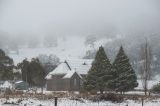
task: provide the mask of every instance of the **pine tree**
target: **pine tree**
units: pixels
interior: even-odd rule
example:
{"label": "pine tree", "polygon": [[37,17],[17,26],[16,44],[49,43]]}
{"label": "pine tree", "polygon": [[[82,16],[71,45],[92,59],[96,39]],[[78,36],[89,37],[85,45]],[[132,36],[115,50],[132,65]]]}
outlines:
{"label": "pine tree", "polygon": [[13,74],[13,70],[14,66],[13,61],[10,57],[6,55],[4,51],[0,49],[0,80],[13,80],[13,76],[14,78]]}
{"label": "pine tree", "polygon": [[138,86],[137,79],[135,72],[132,67],[130,63],[129,64],[129,60],[123,49],[123,47],[121,46],[119,51],[114,62],[113,63],[114,68],[116,69],[115,86],[115,90],[122,93],[123,91],[123,93],[127,91],[132,90],[136,87]]}
{"label": "pine tree", "polygon": [[85,81],[84,84],[84,88],[89,91],[93,90],[100,91],[102,94],[104,90],[111,84],[109,84],[110,82],[111,77],[112,79],[111,71],[112,67],[109,60],[106,55],[103,47],[101,46],[98,51],[96,55],[95,59],[92,64],[92,66],[89,71]]}

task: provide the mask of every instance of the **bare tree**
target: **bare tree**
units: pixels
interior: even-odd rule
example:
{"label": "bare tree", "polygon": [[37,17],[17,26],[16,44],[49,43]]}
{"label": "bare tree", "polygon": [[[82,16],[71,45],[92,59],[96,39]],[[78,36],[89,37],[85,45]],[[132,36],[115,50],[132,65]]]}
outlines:
{"label": "bare tree", "polygon": [[145,95],[147,95],[148,89],[148,80],[150,80],[152,75],[151,67],[152,59],[151,47],[149,45],[147,39],[146,40],[145,44],[141,46],[141,53],[140,58],[141,56],[141,60],[140,64],[141,62],[140,67],[140,76],[142,81],[142,85],[144,89]]}

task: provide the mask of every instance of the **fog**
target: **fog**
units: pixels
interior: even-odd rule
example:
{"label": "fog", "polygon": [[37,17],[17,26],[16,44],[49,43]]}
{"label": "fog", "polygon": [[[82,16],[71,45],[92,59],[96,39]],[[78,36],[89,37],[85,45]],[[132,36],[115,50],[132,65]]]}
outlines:
{"label": "fog", "polygon": [[[71,36],[81,36],[85,37],[92,36],[99,36],[96,38],[100,38],[104,37],[114,39],[117,35],[123,36],[123,40],[118,38],[115,43],[117,43],[116,45],[119,45],[118,41],[121,40],[120,44],[129,45],[132,41],[132,45],[136,45],[138,43],[143,41],[147,37],[150,39],[157,39],[153,42],[159,42],[160,38],[160,4],[159,0],[98,0],[53,0],[0,0],[0,48],[4,49],[10,49],[14,48],[15,49],[22,45],[28,45],[28,47],[35,47],[43,43],[44,47],[53,46],[57,46],[57,37],[62,36],[66,37]],[[154,37],[150,37],[154,35]],[[116,44],[109,44],[114,45]]]}
{"label": "fog", "polygon": [[[140,61],[139,54],[142,44],[144,44],[146,37],[153,51],[153,55],[159,67],[160,55],[160,14],[160,0],[0,0],[0,49],[2,49],[7,53],[11,55],[15,60],[20,57],[23,59],[26,57],[32,57],[28,55],[33,54],[28,51],[34,50],[36,51],[34,56],[43,53],[48,50],[54,52],[54,54],[61,54],[66,56],[66,51],[69,57],[74,54],[78,54],[77,57],[82,53],[81,57],[89,58],[93,59],[95,55],[96,51],[94,42],[95,43],[103,41],[110,41],[108,44],[108,42],[103,45],[107,54],[111,60],[113,60],[120,46],[123,45],[127,54],[132,62],[133,63]],[[59,42],[57,37],[59,36],[63,39]],[[16,51],[16,55],[12,55],[12,51]],[[69,46],[66,46],[67,43],[62,42],[67,41]],[[53,50],[49,47],[56,47]],[[154,70],[160,71],[158,66],[158,68]],[[58,46],[61,42],[62,47]],[[86,48],[92,45],[92,48]],[[36,50],[43,51],[39,53]],[[68,37],[68,41],[65,39]],[[81,43],[85,43],[82,46]]]}
{"label": "fog", "polygon": [[156,33],[159,31],[160,21],[160,11],[159,4],[160,4],[158,0],[57,0],[11,0],[0,0],[0,31],[8,33],[8,35],[13,36],[21,33],[21,36],[27,36],[31,33],[35,36],[44,36],[49,34],[53,36],[62,36],[77,35],[79,36],[93,34],[100,35],[104,35],[106,36],[109,31],[115,32],[115,34],[123,34],[125,33],[139,31],[147,33]]}

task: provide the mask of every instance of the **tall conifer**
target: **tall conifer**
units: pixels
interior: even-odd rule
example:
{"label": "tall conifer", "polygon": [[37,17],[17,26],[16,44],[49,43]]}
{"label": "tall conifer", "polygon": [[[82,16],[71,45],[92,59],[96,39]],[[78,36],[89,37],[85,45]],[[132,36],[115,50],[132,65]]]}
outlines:
{"label": "tall conifer", "polygon": [[89,71],[85,81],[84,84],[85,89],[89,90],[88,91],[92,90],[96,90],[101,92],[102,94],[103,92],[110,84],[109,83],[111,82],[109,82],[112,77],[111,72],[112,67],[109,60],[106,55],[103,47],[101,46],[98,51],[96,55],[95,59],[92,64],[92,66]]}
{"label": "tall conifer", "polygon": [[132,67],[127,56],[124,51],[123,47],[121,46],[119,51],[114,62],[113,61],[113,65],[116,70],[115,88],[115,90],[122,93],[123,92],[127,91],[132,90],[136,87],[138,86],[137,79],[135,72]]}

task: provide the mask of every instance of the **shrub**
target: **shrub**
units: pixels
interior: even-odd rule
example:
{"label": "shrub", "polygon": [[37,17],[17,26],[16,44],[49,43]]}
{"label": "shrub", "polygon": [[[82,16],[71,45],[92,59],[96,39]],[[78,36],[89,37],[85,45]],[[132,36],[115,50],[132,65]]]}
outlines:
{"label": "shrub", "polygon": [[97,91],[95,90],[91,90],[90,93],[92,95],[97,95]]}
{"label": "shrub", "polygon": [[114,94],[115,93],[107,93],[109,94],[97,95],[89,99],[92,100],[93,102],[102,101],[109,101],[119,103],[123,102],[124,99],[123,96]]}
{"label": "shrub", "polygon": [[11,95],[12,93],[11,89],[7,88],[5,91],[5,95]]}
{"label": "shrub", "polygon": [[159,83],[155,85],[154,85],[151,90],[151,92],[158,93],[160,93],[160,83]]}
{"label": "shrub", "polygon": [[109,93],[105,95],[101,95],[100,100],[110,101],[115,102],[122,102],[123,101],[123,97],[119,95],[117,95],[113,93]]}

